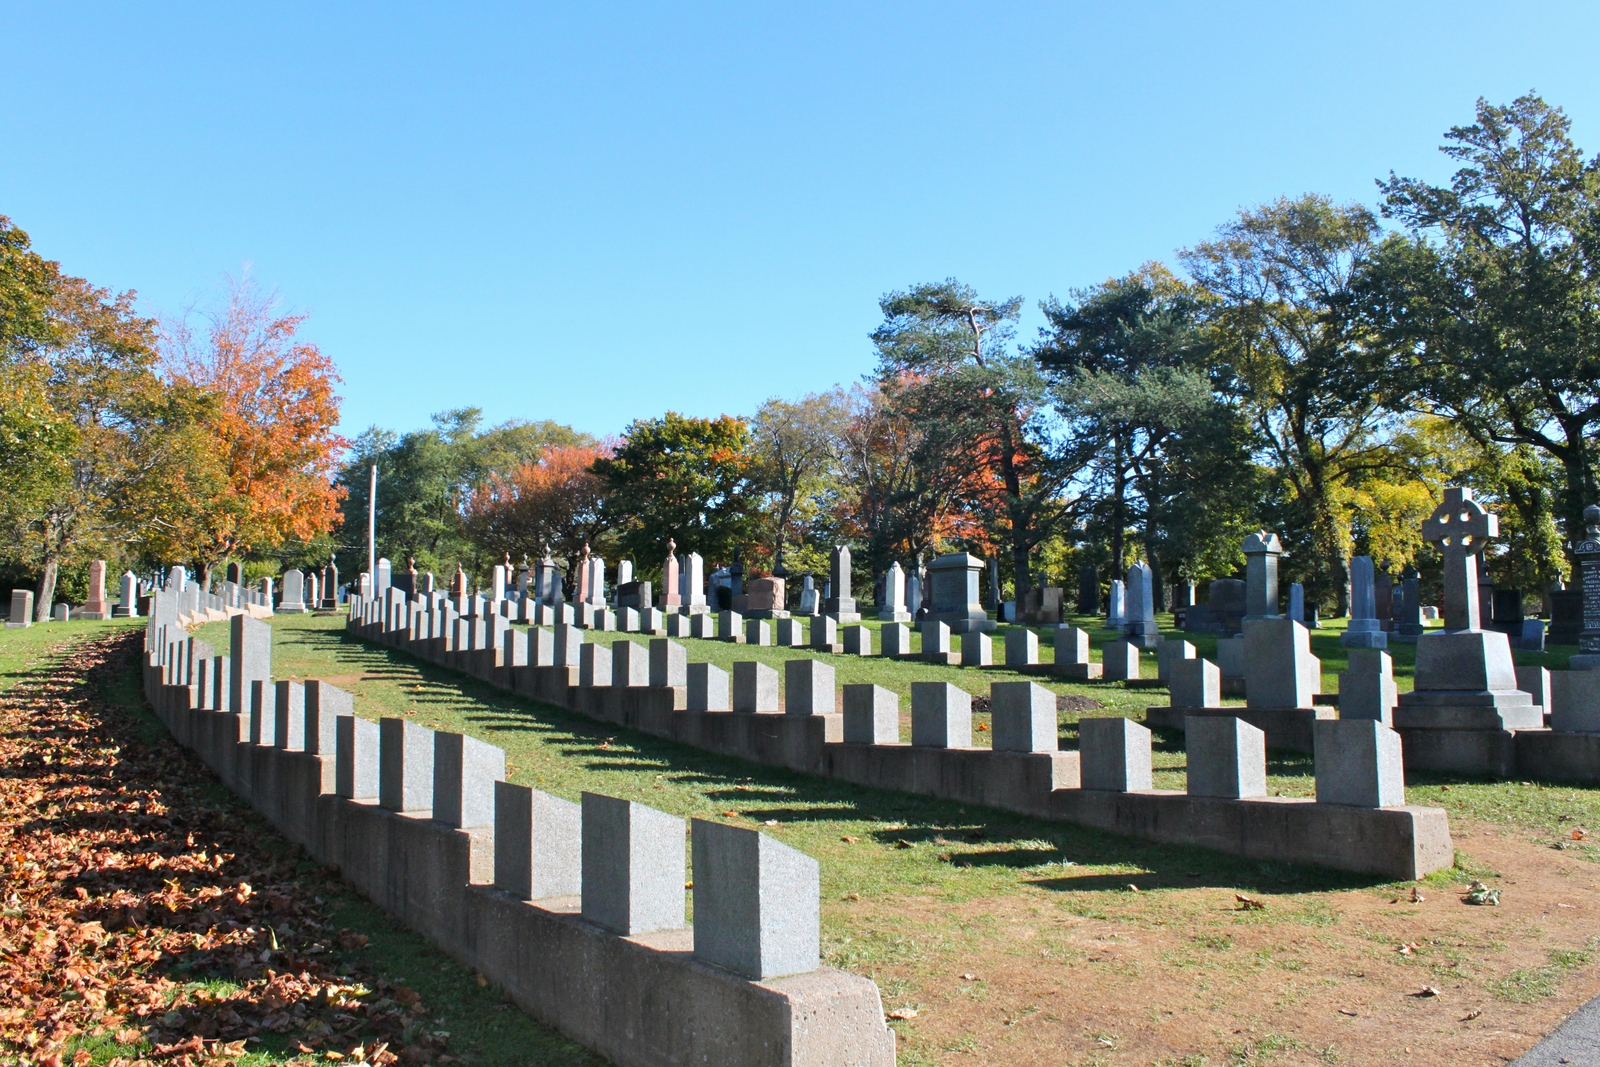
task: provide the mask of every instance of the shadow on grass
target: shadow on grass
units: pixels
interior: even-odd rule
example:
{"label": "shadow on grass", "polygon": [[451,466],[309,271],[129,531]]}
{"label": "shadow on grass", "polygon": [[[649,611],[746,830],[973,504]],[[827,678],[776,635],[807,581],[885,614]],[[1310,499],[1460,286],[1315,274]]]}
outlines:
{"label": "shadow on grass", "polygon": [[[338,643],[361,650],[358,658],[420,675],[427,684],[454,691],[472,707],[441,697],[490,740],[498,733],[535,732],[564,746],[564,754],[580,760],[590,757],[585,768],[615,773],[666,774],[678,783],[693,782],[704,799],[731,806],[784,801],[781,807],[763,806],[759,815],[783,823],[820,825],[832,822],[894,822],[895,827],[866,834],[888,845],[904,840],[916,848],[940,843],[954,865],[1026,868],[1067,860],[1084,865],[1134,867],[1151,886],[1219,886],[1276,890],[1289,883],[1307,891],[1340,889],[1388,882],[1345,872],[1254,861],[1189,846],[1155,844],[1089,828],[1003,812],[975,805],[855,785],[717,755],[610,723],[602,723],[549,704],[508,694],[478,680],[385,646],[371,645],[342,630],[306,630],[304,644]],[[1067,891],[1126,891],[1128,875],[1106,875],[1104,882],[1089,877],[1042,879],[1028,884]],[[1274,773],[1305,774],[1310,758],[1291,753],[1273,753]],[[975,851],[935,839],[978,834],[989,850]]]}

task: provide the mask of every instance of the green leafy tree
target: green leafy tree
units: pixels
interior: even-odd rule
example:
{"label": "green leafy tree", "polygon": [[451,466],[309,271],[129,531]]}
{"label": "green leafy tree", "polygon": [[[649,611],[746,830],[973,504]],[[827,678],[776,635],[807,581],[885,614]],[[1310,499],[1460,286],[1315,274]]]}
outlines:
{"label": "green leafy tree", "polygon": [[1090,533],[1102,531],[1118,575],[1129,561],[1124,539],[1134,527],[1157,581],[1156,600],[1162,602],[1165,581],[1175,573],[1195,579],[1213,567],[1225,542],[1229,573],[1255,479],[1248,455],[1247,432],[1235,410],[1214,395],[1208,371],[1213,347],[1202,325],[1203,295],[1174,277],[1164,266],[1152,263],[1129,275],[1072,293],[1067,302],[1051,298],[1042,304],[1047,323],[1030,353],[1052,380],[1054,400],[1076,446],[1090,454],[1084,507]]}
{"label": "green leafy tree", "polygon": [[1180,253],[1185,268],[1210,297],[1205,306],[1215,354],[1215,384],[1222,395],[1235,397],[1254,434],[1258,456],[1274,473],[1262,515],[1285,535],[1292,576],[1305,583],[1309,604],[1332,602],[1340,615],[1348,610],[1348,558],[1351,542],[1352,482],[1392,467],[1397,458],[1385,441],[1394,428],[1389,392],[1374,352],[1371,333],[1353,312],[1352,284],[1378,239],[1378,221],[1361,205],[1337,205],[1323,195],[1306,195],[1243,211],[1211,240]]}
{"label": "green leafy tree", "polygon": [[612,455],[596,459],[593,470],[607,481],[604,509],[622,552],[635,561],[637,575],[659,577],[669,539],[676,541],[680,551],[697,551],[707,562],[725,562],[753,542],[759,529],[758,510],[760,504],[759,461],[753,450],[750,430],[743,420],[725,415],[714,419],[689,418],[670,411],[660,418],[632,422]]}
{"label": "green leafy tree", "polygon": [[1009,349],[1022,297],[990,302],[954,278],[888,294],[879,302],[885,320],[871,336],[878,353],[877,381],[891,387],[897,409],[924,430],[922,470],[952,463],[975,476],[966,480],[966,507],[984,518],[989,542],[1004,543],[1017,596],[1031,589],[1030,555],[1073,511],[1062,490],[1076,470],[1052,452],[1044,418],[1046,385],[1033,360]]}
{"label": "green leafy tree", "polygon": [[842,388],[821,394],[811,394],[794,403],[774,398],[763,404],[752,421],[752,449],[759,464],[757,479],[769,498],[768,514],[774,566],[782,567],[786,546],[802,540],[812,521],[825,510],[838,484],[841,439],[850,416],[850,397]]}
{"label": "green leafy tree", "polygon": [[1449,129],[1441,152],[1461,165],[1446,187],[1394,176],[1381,183],[1385,214],[1406,224],[1410,232],[1387,239],[1360,279],[1361,308],[1390,349],[1392,376],[1404,383],[1417,406],[1454,419],[1474,441],[1534,451],[1552,459],[1564,472],[1556,506],[1570,539],[1582,532],[1582,509],[1600,498],[1596,474],[1596,439],[1600,434],[1600,159],[1586,160],[1571,138],[1568,116],[1531,93],[1501,107],[1479,100],[1474,124]]}

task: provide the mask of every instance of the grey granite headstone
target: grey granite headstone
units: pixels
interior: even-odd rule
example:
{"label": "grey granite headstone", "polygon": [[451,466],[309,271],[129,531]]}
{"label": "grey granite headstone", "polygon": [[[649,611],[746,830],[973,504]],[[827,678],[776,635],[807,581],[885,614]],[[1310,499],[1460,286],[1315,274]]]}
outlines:
{"label": "grey granite headstone", "polygon": [[494,782],[494,885],[521,899],[535,900],[574,895],[581,893],[582,809],[580,805],[528,787],[498,781]]}
{"label": "grey granite headstone", "polygon": [[991,683],[992,741],[994,751],[1029,752],[1055,752],[1059,749],[1056,699],[1055,694],[1044,687],[1029,681]]}
{"label": "grey granite headstone", "polygon": [[843,739],[846,743],[863,744],[894,744],[899,742],[899,697],[894,691],[872,684],[851,684],[843,687]]}
{"label": "grey granite headstone", "polygon": [[608,687],[613,684],[614,674],[614,665],[612,648],[597,644],[584,644],[580,651],[580,670],[579,685],[586,688],[601,687]]}
{"label": "grey granite headstone", "polygon": [[772,666],[756,661],[740,661],[733,664],[733,694],[732,709],[737,712],[775,712],[779,710],[779,674]]}
{"label": "grey granite headstone", "polygon": [[830,616],[821,616],[813,620],[810,627],[810,648],[825,651],[833,651],[840,643],[838,633],[838,621]]}
{"label": "grey granite headstone", "polygon": [[1103,679],[1109,681],[1135,679],[1141,676],[1139,647],[1126,640],[1119,640],[1105,645],[1102,651],[1103,663]]}
{"label": "grey granite headstone", "polygon": [[1305,622],[1304,588],[1302,583],[1293,583],[1289,586],[1288,597],[1288,603],[1286,615],[1290,620],[1303,623]]}
{"label": "grey granite headstone", "polygon": [[687,636],[697,639],[708,640],[713,639],[716,635],[716,627],[714,617],[704,611],[691,615],[688,621],[689,625]]}
{"label": "grey granite headstone", "polygon": [[650,652],[646,645],[624,639],[613,642],[611,650],[612,677],[611,684],[616,687],[648,687],[650,683]]}
{"label": "grey granite headstone", "polygon": [[352,694],[321,680],[310,680],[304,683],[304,750],[312,754],[333,756],[336,750],[337,720],[339,716],[353,716],[354,703]]}
{"label": "grey granite headstone", "polygon": [[431,810],[433,802],[434,755],[435,751],[433,731],[403,719],[387,717],[380,719],[379,793],[380,807],[399,812],[417,812]]}
{"label": "grey granite headstone", "polygon": [[276,725],[274,740],[275,748],[291,751],[303,751],[305,747],[305,690],[302,683],[293,681],[278,681],[276,685],[275,705]]}
{"label": "grey granite headstone", "polygon": [[1170,682],[1173,667],[1178,661],[1194,659],[1197,652],[1192,644],[1180,638],[1167,638],[1158,645],[1156,650],[1157,656],[1158,679]]}
{"label": "grey granite headstone", "polygon": [[1397,732],[1375,720],[1317,720],[1314,724],[1314,753],[1317,803],[1361,807],[1391,807],[1405,804],[1401,738]]}
{"label": "grey granite headstone", "polygon": [[961,663],[962,667],[992,666],[994,663],[992,638],[985,632],[973,630],[961,634]]}
{"label": "grey granite headstone", "polygon": [[728,609],[717,612],[716,621],[716,633],[717,639],[730,642],[739,643],[744,643],[743,617],[739,612]]}
{"label": "grey granite headstone", "polygon": [[694,819],[691,845],[695,883],[694,957],[744,977],[757,980],[816,971],[820,963],[820,868],[816,860],[752,829]]}
{"label": "grey granite headstone", "polygon": [[745,643],[754,646],[771,646],[772,642],[771,624],[766,619],[746,619],[745,624]]}
{"label": "grey granite headstone", "polygon": [[456,828],[493,825],[495,816],[495,783],[504,780],[506,773],[506,757],[502,749],[462,734],[439,732],[434,734],[433,785],[432,813],[435,820]]}
{"label": "grey granite headstone", "polygon": [[649,648],[649,658],[650,666],[649,683],[652,688],[686,686],[687,666],[686,650],[683,645],[668,638],[656,638],[651,640]]}
{"label": "grey granite headstone", "polygon": [[581,648],[584,643],[584,631],[575,625],[562,622],[555,624],[553,638],[553,666],[562,666],[577,667],[581,665]]}
{"label": "grey granite headstone", "polygon": [[824,603],[824,613],[839,623],[852,623],[860,621],[860,614],[851,592],[852,568],[851,555],[847,546],[839,545],[833,548],[830,563],[830,579],[831,595]]}
{"label": "grey granite headstone", "polygon": [[972,746],[972,715],[970,694],[952,684],[940,682],[912,682],[911,690],[912,745],[923,747],[948,748],[967,748]]}
{"label": "grey granite headstone", "polygon": [[1113,579],[1109,585],[1107,616],[1107,627],[1114,630],[1121,630],[1126,622],[1126,602],[1125,583],[1120,579]]}
{"label": "grey granite headstone", "polygon": [[336,717],[335,762],[336,795],[348,799],[373,799],[379,796],[379,756],[381,731],[378,724],[364,719],[343,715]]}
{"label": "grey granite headstone", "polygon": [[1244,636],[1246,694],[1248,708],[1256,709],[1310,708],[1321,686],[1321,661],[1311,653],[1308,629],[1303,625],[1284,618],[1246,620]]}
{"label": "grey granite headstone", "polygon": [[807,625],[800,619],[791,617],[777,620],[775,645],[783,647],[803,647],[807,641]]}
{"label": "grey granite headstone", "polygon": [[844,627],[842,635],[843,650],[845,655],[863,656],[874,656],[873,641],[873,629],[857,623]]}
{"label": "grey granite headstone", "polygon": [[1124,792],[1151,789],[1152,778],[1151,734],[1148,728],[1121,717],[1081,718],[1079,722],[1081,784],[1084,789]]}
{"label": "grey granite headstone", "polygon": [[1216,665],[1202,658],[1175,660],[1169,681],[1170,701],[1172,707],[1205,708],[1221,706],[1221,671]]}
{"label": "grey granite headstone", "polygon": [[1077,613],[1081,615],[1096,615],[1099,611],[1099,585],[1097,569],[1093,564],[1084,564],[1079,567],[1077,601],[1076,605]]}
{"label": "grey granite headstone", "polygon": [[1242,547],[1246,560],[1245,620],[1278,618],[1279,595],[1278,590],[1279,559],[1283,551],[1281,542],[1276,534],[1261,530],[1247,537]]}
{"label": "grey granite headstone", "polygon": [[1148,564],[1141,561],[1129,568],[1127,591],[1127,617],[1124,623],[1124,629],[1130,642],[1142,648],[1153,648],[1161,641],[1155,615],[1153,596],[1154,574]]}
{"label": "grey granite headstone", "polygon": [[1591,733],[1600,731],[1600,670],[1550,671],[1550,726],[1554,731]]}
{"label": "grey granite headstone", "polygon": [[1185,744],[1187,759],[1187,795],[1235,799],[1266,796],[1266,757],[1265,732],[1235,717],[1215,716],[1188,716],[1185,721]]}
{"label": "grey granite headstone", "polygon": [[1078,627],[1063,625],[1056,628],[1053,646],[1054,656],[1053,661],[1058,667],[1067,666],[1077,667],[1090,664],[1090,636],[1087,631]]}
{"label": "grey granite headstone", "polygon": [[272,631],[270,625],[241,613],[232,617],[230,625],[230,665],[231,707],[238,709],[247,705],[251,684],[256,681],[268,681],[271,676],[271,647]]}
{"label": "grey granite headstone", "polygon": [[884,657],[895,657],[912,655],[910,628],[906,625],[898,623],[887,623],[882,626],[880,632],[881,652]]}
{"label": "grey granite headstone", "polygon": [[276,688],[268,681],[260,679],[250,681],[247,700],[251,711],[251,742],[262,747],[276,747],[277,716],[276,711]]}
{"label": "grey granite headstone", "polygon": [[1351,592],[1351,616],[1345,633],[1341,638],[1341,645],[1351,648],[1380,649],[1387,647],[1387,636],[1383,631],[1376,611],[1374,562],[1370,556],[1357,556],[1351,559],[1350,570]]}
{"label": "grey granite headstone", "polygon": [[925,659],[936,661],[950,653],[951,631],[949,626],[946,622],[929,620],[922,624],[922,654]]}
{"label": "grey granite headstone", "polygon": [[1341,719],[1373,719],[1388,726],[1393,724],[1393,712],[1397,702],[1397,690],[1393,676],[1392,660],[1389,653],[1379,648],[1356,647],[1349,652],[1348,670],[1339,675],[1339,715]]}
{"label": "grey granite headstone", "polygon": [[280,613],[304,613],[308,610],[305,600],[305,576],[301,571],[292,568],[284,573],[282,581],[280,602],[276,610]]}
{"label": "grey granite headstone", "polygon": [[906,592],[904,572],[898,562],[892,562],[885,576],[883,599],[879,606],[878,617],[880,621],[889,623],[909,622],[913,616],[906,606]]}
{"label": "grey granite headstone", "polygon": [[555,645],[553,631],[541,628],[530,628],[528,632],[528,663],[532,666],[555,666]]}
{"label": "grey granite headstone", "polygon": [[686,705],[688,711],[729,711],[731,707],[729,688],[729,674],[711,663],[691,663],[687,665],[686,680]]}
{"label": "grey granite headstone", "polygon": [[928,619],[948,624],[952,632],[960,633],[975,629],[993,631],[998,625],[989,620],[980,600],[979,583],[984,566],[982,561],[965,553],[954,553],[938,557],[928,567],[929,579],[932,586],[932,605]]}
{"label": "grey granite headstone", "polygon": [[582,814],[581,912],[584,919],[625,937],[661,930],[680,929],[685,925],[686,873],[684,842],[686,827],[684,820],[636,803],[584,791],[581,798]]}
{"label": "grey granite headstone", "polygon": [[1039,664],[1039,646],[1038,635],[1033,631],[1018,627],[1009,630],[1005,637],[1005,662],[1007,666],[1024,666]]}
{"label": "grey granite headstone", "polygon": [[821,715],[835,713],[836,707],[835,671],[831,665],[814,659],[801,658],[785,661],[785,712],[790,715]]}

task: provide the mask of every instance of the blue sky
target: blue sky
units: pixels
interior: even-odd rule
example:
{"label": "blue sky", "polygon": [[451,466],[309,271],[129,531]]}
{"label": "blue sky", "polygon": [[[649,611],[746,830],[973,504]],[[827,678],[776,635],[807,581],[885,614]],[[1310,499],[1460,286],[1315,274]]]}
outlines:
{"label": "blue sky", "polygon": [[435,410],[480,405],[490,420],[552,418],[600,435],[669,409],[696,415],[751,412],[767,396],[793,397],[857,379],[871,367],[877,299],[888,290],[954,275],[989,296],[1026,296],[1025,339],[1038,325],[1037,300],[1116,275],[1203,239],[1241,206],[1308,190],[1372,202],[1374,179],[1391,171],[1442,180],[1441,131],[1470,121],[1477,96],[1503,103],[1532,88],[1569,111],[1580,146],[1600,150],[1600,10],[1591,3],[1457,3],[1228,4],[328,5],[0,4],[0,211],[30,232],[38,250],[102,285],[137,290],[145,313],[169,315],[205,298],[244,266],[309,318],[305,330],[341,367],[345,430],[421,427]]}

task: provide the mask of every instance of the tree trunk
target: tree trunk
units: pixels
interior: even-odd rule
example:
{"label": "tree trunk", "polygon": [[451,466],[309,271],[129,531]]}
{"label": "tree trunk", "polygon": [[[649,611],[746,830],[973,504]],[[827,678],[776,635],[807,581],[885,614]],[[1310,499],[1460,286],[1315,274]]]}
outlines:
{"label": "tree trunk", "polygon": [[1163,575],[1163,570],[1160,558],[1147,541],[1145,546],[1148,565],[1151,571],[1151,583],[1153,604],[1155,612],[1164,612],[1168,610],[1168,606],[1166,602],[1166,585]]}
{"label": "tree trunk", "polygon": [[1124,534],[1126,522],[1125,505],[1126,482],[1123,463],[1124,445],[1120,435],[1115,438],[1114,457],[1114,475],[1111,541],[1111,568],[1107,580],[1123,579]]}
{"label": "tree trunk", "polygon": [[53,558],[48,558],[45,564],[36,593],[35,622],[48,622],[51,617],[51,610],[56,588],[58,575],[58,562]]}

